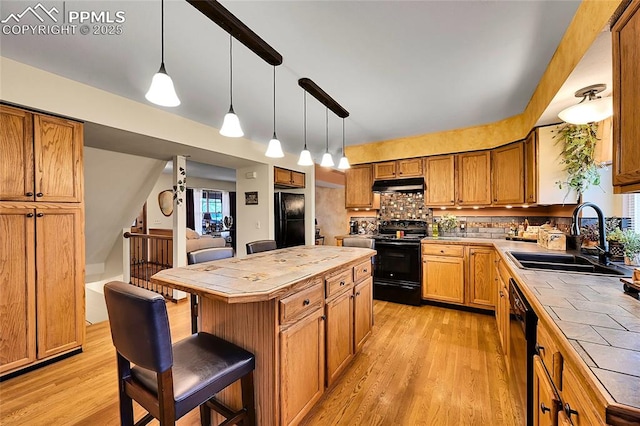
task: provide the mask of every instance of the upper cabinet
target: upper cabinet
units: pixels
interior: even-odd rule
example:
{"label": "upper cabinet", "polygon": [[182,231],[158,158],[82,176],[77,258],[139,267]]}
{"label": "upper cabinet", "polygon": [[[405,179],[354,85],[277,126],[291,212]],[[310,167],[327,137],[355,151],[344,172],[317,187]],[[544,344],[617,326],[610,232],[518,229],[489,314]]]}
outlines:
{"label": "upper cabinet", "polygon": [[373,163],[374,169],[374,179],[378,180],[411,177],[418,177],[423,175],[422,158],[415,158],[413,159],[407,159],[377,163]]}
{"label": "upper cabinet", "polygon": [[305,174],[303,173],[281,168],[279,167],[274,167],[274,186],[282,188],[305,188]]}
{"label": "upper cabinet", "polygon": [[345,208],[379,208],[379,194],[373,194],[372,190],[373,180],[373,166],[370,164],[365,164],[361,165],[355,165],[345,171]]}
{"label": "upper cabinet", "polygon": [[613,133],[613,183],[620,192],[640,191],[640,121],[637,115],[640,108],[640,45],[640,1],[631,3],[614,26],[612,30],[613,52],[613,98],[614,102]]}
{"label": "upper cabinet", "polygon": [[83,147],[82,124],[77,122],[61,118],[27,112],[16,108],[0,105],[0,144],[0,162],[3,166],[0,170],[0,200],[5,201],[81,202],[83,198],[83,174],[82,163]]}
{"label": "upper cabinet", "polygon": [[537,132],[533,129],[527,137],[524,143],[524,164],[525,168],[524,173],[524,189],[525,203],[530,204],[535,204],[537,201],[537,181],[538,177],[537,160]]}
{"label": "upper cabinet", "polygon": [[457,191],[458,197],[457,204],[461,206],[478,206],[491,204],[491,186],[490,182],[491,170],[490,151],[482,151],[478,152],[471,152],[457,155],[457,170],[458,174],[457,183]]}
{"label": "upper cabinet", "polygon": [[455,155],[447,155],[443,156],[425,157],[424,164],[426,186],[425,195],[425,205],[432,206],[453,206],[455,203]]}
{"label": "upper cabinet", "polygon": [[509,205],[524,202],[524,191],[525,187],[524,182],[524,142],[518,142],[491,150],[492,165],[491,167],[492,173],[492,183],[493,205]]}

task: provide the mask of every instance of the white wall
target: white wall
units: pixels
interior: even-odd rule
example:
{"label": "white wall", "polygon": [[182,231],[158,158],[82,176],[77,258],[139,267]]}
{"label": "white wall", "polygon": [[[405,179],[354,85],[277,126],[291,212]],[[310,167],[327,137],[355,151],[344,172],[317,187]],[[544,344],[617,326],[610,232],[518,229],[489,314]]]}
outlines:
{"label": "white wall", "polygon": [[[246,255],[246,243],[257,240],[266,239],[275,239],[273,214],[274,208],[273,167],[265,163],[251,167],[238,169],[236,173],[236,187],[237,217],[235,221],[236,231],[236,250],[237,256],[242,257]],[[245,205],[245,192],[258,192],[258,205]],[[247,178],[248,173],[255,173],[256,178]]]}
{"label": "white wall", "polygon": [[[609,166],[599,169],[601,180],[600,186],[591,186],[582,194],[582,201],[589,201],[594,203],[600,207],[606,217],[623,217],[624,213],[623,208],[623,194],[613,194],[612,175],[613,167]],[[596,217],[595,213],[592,209],[586,208],[582,212],[583,217]]]}
{"label": "white wall", "polygon": [[121,232],[123,228],[130,226],[148,195],[151,188],[164,168],[165,162],[146,158],[86,147],[84,151],[85,185],[85,241],[87,282],[105,273],[105,263],[115,244],[121,245]]}

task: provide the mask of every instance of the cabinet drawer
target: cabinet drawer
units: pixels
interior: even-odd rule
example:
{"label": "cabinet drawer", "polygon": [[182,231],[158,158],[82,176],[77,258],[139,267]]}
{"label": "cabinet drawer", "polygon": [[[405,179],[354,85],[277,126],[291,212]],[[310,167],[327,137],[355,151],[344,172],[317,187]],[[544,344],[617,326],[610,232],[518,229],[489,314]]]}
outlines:
{"label": "cabinet drawer", "polygon": [[367,260],[367,261],[360,264],[354,267],[353,274],[354,278],[353,281],[357,283],[371,276],[372,272],[372,267],[371,260]]}
{"label": "cabinet drawer", "polygon": [[280,323],[284,324],[305,316],[322,306],[324,297],[323,294],[322,284],[320,280],[317,280],[317,282],[307,289],[302,290],[297,293],[280,300],[279,304],[280,314]]}
{"label": "cabinet drawer", "polygon": [[326,297],[328,298],[352,287],[353,281],[353,273],[351,268],[326,278]]}
{"label": "cabinet drawer", "polygon": [[426,244],[422,244],[422,254],[425,255],[448,256],[463,257],[464,251],[464,245],[448,245]]}
{"label": "cabinet drawer", "polygon": [[562,356],[557,347],[551,338],[547,329],[540,323],[538,323],[537,332],[537,349],[541,359],[545,367],[552,379],[558,389],[561,389],[560,382],[560,377],[562,360]]}

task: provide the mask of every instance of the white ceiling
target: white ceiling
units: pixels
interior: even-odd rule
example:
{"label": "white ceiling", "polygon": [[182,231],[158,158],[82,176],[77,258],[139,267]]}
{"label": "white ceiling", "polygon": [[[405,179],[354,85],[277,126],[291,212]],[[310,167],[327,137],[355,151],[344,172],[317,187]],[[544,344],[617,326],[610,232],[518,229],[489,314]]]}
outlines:
{"label": "white ceiling", "polygon": [[[494,121],[523,112],[580,1],[223,1],[225,6],[284,56],[284,64],[277,68],[278,89],[277,132],[286,150],[295,153],[302,148],[303,92],[296,79],[308,76],[351,113],[346,123],[348,145],[471,126]],[[1,55],[141,102],[160,61],[160,5],[158,0],[132,1],[66,1],[65,10],[124,11],[123,35],[50,36],[2,35]],[[228,35],[185,1],[165,1],[165,64],[183,104],[171,111],[218,128],[228,107]],[[238,42],[234,42],[234,106],[248,138],[266,144],[272,133],[272,68]],[[308,100],[308,142],[316,160],[324,149],[325,135],[324,108],[310,96]],[[329,121],[330,151],[340,153],[341,121],[331,113]],[[21,11],[36,1],[1,1],[0,19]],[[44,6],[62,8],[62,1],[43,1]]]}

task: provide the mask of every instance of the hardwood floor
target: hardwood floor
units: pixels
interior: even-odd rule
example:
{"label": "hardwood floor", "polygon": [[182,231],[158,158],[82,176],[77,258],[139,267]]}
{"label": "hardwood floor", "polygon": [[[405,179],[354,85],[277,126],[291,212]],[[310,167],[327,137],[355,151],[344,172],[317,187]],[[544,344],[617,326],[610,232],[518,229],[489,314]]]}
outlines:
{"label": "hardwood floor", "polygon": [[[354,361],[303,421],[303,425],[524,425],[523,415],[512,405],[504,363],[501,357],[494,317],[431,306],[415,307],[375,301],[375,324],[373,334]],[[0,424],[4,426],[41,425],[119,425],[115,364],[115,352],[112,345],[108,324],[104,322],[88,326],[85,351],[81,354],[0,383]],[[173,340],[177,341],[190,333],[189,303],[168,303]],[[195,410],[178,421],[178,425],[199,425],[199,411]],[[142,410],[137,406],[136,418],[142,417]]]}

